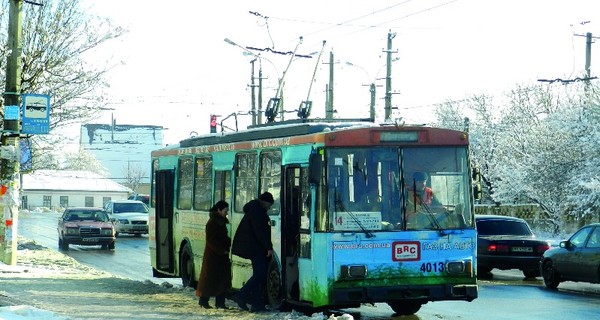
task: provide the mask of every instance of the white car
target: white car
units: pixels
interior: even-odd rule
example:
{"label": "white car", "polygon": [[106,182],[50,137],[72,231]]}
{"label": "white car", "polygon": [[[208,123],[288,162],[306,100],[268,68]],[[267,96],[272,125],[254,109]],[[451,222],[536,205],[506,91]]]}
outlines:
{"label": "white car", "polygon": [[117,236],[121,233],[133,234],[140,237],[143,234],[148,234],[148,207],[143,202],[136,200],[112,200],[105,204],[104,209],[114,224],[116,233],[115,236]]}

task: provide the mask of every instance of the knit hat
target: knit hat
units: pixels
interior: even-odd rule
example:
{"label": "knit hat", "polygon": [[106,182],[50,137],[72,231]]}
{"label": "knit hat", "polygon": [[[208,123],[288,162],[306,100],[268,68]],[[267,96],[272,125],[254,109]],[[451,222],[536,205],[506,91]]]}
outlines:
{"label": "knit hat", "polygon": [[425,173],[421,172],[415,172],[413,175],[413,179],[417,181],[423,181],[427,180],[427,175]]}
{"label": "knit hat", "polygon": [[274,202],[274,199],[272,194],[268,192],[265,192],[259,196],[259,200],[267,202],[271,204],[275,203]]}

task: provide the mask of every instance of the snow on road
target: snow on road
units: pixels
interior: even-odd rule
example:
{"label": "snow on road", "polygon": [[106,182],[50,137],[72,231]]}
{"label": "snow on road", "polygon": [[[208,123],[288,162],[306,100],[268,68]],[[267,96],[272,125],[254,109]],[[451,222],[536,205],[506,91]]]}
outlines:
{"label": "snow on road", "polygon": [[226,301],[231,310],[207,310],[199,308],[193,289],[180,286],[174,286],[168,283],[158,284],[148,281],[142,282],[119,277],[79,264],[76,260],[61,253],[38,245],[35,242],[20,238],[17,265],[13,266],[0,263],[0,320],[27,319],[53,320],[62,319],[211,319],[217,318],[226,319],[234,318],[238,320],[263,319],[277,320],[334,319],[353,319],[352,315],[327,316],[322,313],[307,315],[296,311],[283,312],[250,313],[234,308],[234,302]]}

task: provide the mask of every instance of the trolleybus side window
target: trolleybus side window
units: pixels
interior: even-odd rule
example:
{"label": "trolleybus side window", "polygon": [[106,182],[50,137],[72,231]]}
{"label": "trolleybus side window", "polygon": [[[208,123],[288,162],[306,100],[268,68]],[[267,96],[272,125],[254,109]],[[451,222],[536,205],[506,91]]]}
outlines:
{"label": "trolleybus side window", "polygon": [[194,193],[193,197],[194,201],[193,205],[195,210],[203,210],[207,211],[211,208],[212,198],[212,161],[211,157],[197,157],[195,163],[195,170]]}
{"label": "trolleybus side window", "polygon": [[275,215],[279,214],[281,202],[280,200],[281,186],[281,177],[282,173],[281,168],[281,151],[275,150],[271,151],[262,152],[260,158],[260,193],[269,192],[273,195],[275,201],[268,213]]}
{"label": "trolleybus side window", "polygon": [[179,164],[177,177],[178,181],[177,208],[179,209],[188,210],[192,208],[192,196],[193,186],[194,168],[193,157],[183,157],[179,159]]}
{"label": "trolleybus side window", "polygon": [[230,171],[215,171],[214,186],[214,202],[221,200],[230,201],[231,193],[231,175]]}
{"label": "trolleybus side window", "polygon": [[257,187],[257,153],[240,153],[236,155],[235,172],[236,177],[235,180],[235,191],[234,208],[235,212],[243,212],[243,206],[248,202],[258,196]]}

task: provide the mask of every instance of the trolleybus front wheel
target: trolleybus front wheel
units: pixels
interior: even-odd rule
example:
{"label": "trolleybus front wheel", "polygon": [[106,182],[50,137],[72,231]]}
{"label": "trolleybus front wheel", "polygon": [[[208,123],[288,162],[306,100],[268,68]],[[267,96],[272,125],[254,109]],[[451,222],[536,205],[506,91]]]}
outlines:
{"label": "trolleybus front wheel", "polygon": [[196,288],[197,285],[194,279],[194,263],[192,251],[190,247],[189,243],[184,246],[184,247],[180,255],[180,274],[182,281],[182,285],[185,287],[189,287]]}
{"label": "trolleybus front wheel", "polygon": [[285,302],[284,300],[285,294],[283,290],[281,275],[276,259],[272,258],[269,265],[267,276],[267,289],[266,287],[267,300],[272,309],[285,310]]}
{"label": "trolleybus front wheel", "polygon": [[388,302],[388,304],[393,310],[397,315],[411,315],[419,311],[423,303],[421,301],[415,300],[401,300],[399,301],[392,301]]}

